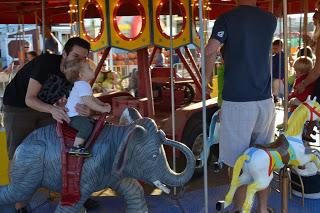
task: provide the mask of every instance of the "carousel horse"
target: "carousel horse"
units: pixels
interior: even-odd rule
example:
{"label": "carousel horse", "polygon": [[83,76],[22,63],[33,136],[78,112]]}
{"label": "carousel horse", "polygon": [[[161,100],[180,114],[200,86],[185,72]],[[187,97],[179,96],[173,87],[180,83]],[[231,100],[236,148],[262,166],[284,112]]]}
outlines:
{"label": "carousel horse", "polygon": [[[320,166],[320,155],[319,151],[306,147],[301,137],[305,122],[308,121],[318,120],[320,116],[320,105],[315,99],[311,100],[309,96],[306,101],[299,105],[290,117],[288,123],[288,128],[275,142],[265,145],[258,145],[248,148],[237,160],[235,164],[230,188],[225,198],[224,202],[218,202],[216,206],[218,210],[228,207],[232,202],[235,193],[238,187],[243,185],[247,185],[247,191],[245,200],[243,205],[242,212],[249,213],[252,207],[255,193],[268,187],[273,177],[273,171],[278,170],[285,166],[295,167],[302,166],[310,162],[314,162],[319,172]],[[242,170],[242,174],[240,175],[241,170]]]}
{"label": "carousel horse", "polygon": [[[202,167],[204,166],[204,161],[207,160],[208,160],[209,156],[210,148],[214,145],[219,143],[219,139],[220,121],[219,115],[220,113],[220,109],[219,109],[213,114],[209,127],[209,135],[207,141],[207,154],[205,158],[205,151],[203,148],[200,154],[200,159],[196,159],[199,160],[200,160],[199,166]],[[217,163],[219,163],[218,161]]]}

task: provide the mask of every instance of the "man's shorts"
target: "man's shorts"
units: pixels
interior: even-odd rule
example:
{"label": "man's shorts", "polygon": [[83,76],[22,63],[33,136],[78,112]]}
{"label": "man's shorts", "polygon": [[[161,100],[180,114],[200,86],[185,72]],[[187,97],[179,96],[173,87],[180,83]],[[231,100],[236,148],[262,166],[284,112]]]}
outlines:
{"label": "man's shorts", "polygon": [[223,101],[221,109],[221,123],[220,134],[220,143],[219,147],[220,151],[219,157],[221,161],[231,167],[233,167],[237,159],[250,145],[257,144],[265,144],[270,143],[273,138],[274,134],[275,108],[272,99],[267,99],[267,100],[247,102],[237,102]]}

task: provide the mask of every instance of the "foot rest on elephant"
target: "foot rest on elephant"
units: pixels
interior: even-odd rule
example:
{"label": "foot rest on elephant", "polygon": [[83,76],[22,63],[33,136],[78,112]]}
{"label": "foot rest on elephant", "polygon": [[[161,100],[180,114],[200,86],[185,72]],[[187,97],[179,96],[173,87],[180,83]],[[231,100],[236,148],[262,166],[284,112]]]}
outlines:
{"label": "foot rest on elephant", "polygon": [[[57,133],[60,139],[62,147],[61,160],[62,158],[62,184],[61,205],[72,205],[79,201],[81,196],[80,191],[80,181],[81,173],[83,162],[83,157],[73,156],[68,153],[69,149],[73,146],[73,144],[77,131],[69,126],[65,123],[62,124],[58,123],[57,126]],[[96,122],[92,132],[89,138],[86,143],[85,147],[89,149],[90,147],[95,141],[104,126],[105,122],[106,113],[103,113]]]}

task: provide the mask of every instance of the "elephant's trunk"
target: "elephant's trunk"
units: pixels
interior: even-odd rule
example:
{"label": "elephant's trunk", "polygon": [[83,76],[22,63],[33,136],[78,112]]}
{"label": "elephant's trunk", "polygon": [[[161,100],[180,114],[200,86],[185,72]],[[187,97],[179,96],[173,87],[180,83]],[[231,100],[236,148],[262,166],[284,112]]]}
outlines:
{"label": "elephant's trunk", "polygon": [[177,173],[171,170],[171,169],[167,162],[168,171],[165,175],[164,173],[163,179],[161,181],[165,184],[172,186],[181,186],[188,182],[193,175],[195,168],[195,158],[191,150],[185,145],[181,143],[172,140],[166,139],[165,139],[163,143],[174,147],[181,151],[185,156],[187,160],[186,166],[184,170],[180,173]]}

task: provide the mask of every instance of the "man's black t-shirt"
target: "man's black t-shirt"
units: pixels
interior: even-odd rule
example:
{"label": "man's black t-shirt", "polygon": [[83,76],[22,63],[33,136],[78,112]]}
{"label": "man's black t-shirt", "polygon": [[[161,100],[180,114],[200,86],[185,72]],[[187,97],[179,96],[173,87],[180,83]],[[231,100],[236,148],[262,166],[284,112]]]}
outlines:
{"label": "man's black t-shirt", "polygon": [[53,104],[66,94],[67,97],[73,85],[67,81],[63,73],[61,72],[60,67],[62,56],[58,55],[48,54],[43,54],[38,57],[25,65],[23,68],[21,68],[13,79],[8,85],[5,90],[3,101],[4,105],[19,107],[27,107],[25,103],[25,98],[30,78],[31,78],[39,82],[42,86],[42,87],[37,97],[44,102],[49,104]]}

